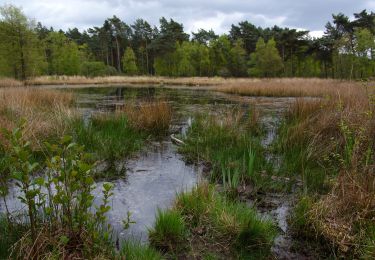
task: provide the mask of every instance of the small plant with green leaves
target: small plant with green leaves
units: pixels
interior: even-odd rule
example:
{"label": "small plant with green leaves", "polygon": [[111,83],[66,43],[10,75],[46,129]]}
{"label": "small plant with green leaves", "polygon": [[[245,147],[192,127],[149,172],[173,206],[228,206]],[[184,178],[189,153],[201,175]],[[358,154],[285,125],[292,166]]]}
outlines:
{"label": "small plant with green leaves", "polygon": [[[85,153],[84,147],[74,143],[72,137],[66,135],[56,144],[45,143],[47,154],[46,161],[43,167],[33,161],[33,153],[30,142],[26,141],[23,134],[24,124],[10,132],[7,132],[5,136],[8,142],[6,149],[8,155],[6,159],[6,165],[9,169],[10,177],[16,181],[16,184],[22,194],[18,197],[22,203],[26,205],[27,211],[29,232],[25,232],[20,240],[14,244],[11,257],[18,258],[40,258],[47,255],[57,257],[61,254],[73,257],[77,256],[89,258],[99,252],[111,253],[110,245],[111,227],[106,224],[106,215],[110,208],[109,204],[110,198],[113,194],[113,183],[103,183],[103,199],[102,204],[96,207],[96,211],[93,211],[94,205],[94,197],[92,193],[95,186],[92,174],[93,166],[90,162],[90,154]],[[37,169],[42,173],[46,173],[44,177],[37,177]]]}
{"label": "small plant with green leaves", "polygon": [[40,164],[33,162],[33,155],[29,142],[23,138],[23,133],[25,128],[25,124],[23,121],[19,127],[15,128],[12,132],[8,131],[4,131],[5,135],[9,142],[10,149],[9,150],[9,167],[11,176],[16,182],[16,186],[20,188],[21,194],[18,198],[27,208],[27,212],[31,229],[30,230],[31,237],[33,241],[36,239],[37,233],[37,207],[39,204],[37,198],[41,191],[39,183],[41,178],[36,178],[36,172]]}
{"label": "small plant with green leaves", "polygon": [[10,214],[7,203],[6,196],[8,195],[9,191],[9,183],[8,185],[11,175],[10,177],[9,166],[9,159],[8,159],[6,154],[1,151],[1,146],[0,149],[0,197],[2,197],[6,212],[6,218],[9,224],[10,222]]}
{"label": "small plant with green leaves", "polygon": [[130,228],[130,225],[137,223],[131,219],[132,212],[128,211],[127,214],[126,218],[122,220],[123,228],[126,230]]}

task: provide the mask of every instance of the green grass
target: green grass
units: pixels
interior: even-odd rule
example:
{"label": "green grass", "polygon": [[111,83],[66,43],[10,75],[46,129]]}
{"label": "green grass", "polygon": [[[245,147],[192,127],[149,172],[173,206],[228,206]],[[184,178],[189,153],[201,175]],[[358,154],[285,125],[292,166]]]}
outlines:
{"label": "green grass", "polygon": [[96,160],[104,160],[108,162],[110,167],[114,167],[115,161],[129,157],[136,151],[140,150],[148,136],[146,133],[135,129],[130,126],[125,116],[108,114],[104,116],[97,116],[91,119],[88,125],[84,124],[83,120],[78,120],[73,122],[72,129],[74,137],[76,142],[85,146],[86,151],[93,153]]}
{"label": "green grass", "polygon": [[26,227],[23,226],[16,223],[9,224],[5,215],[0,213],[0,259],[7,259],[9,256],[10,250],[14,243],[18,241],[26,231]]}
{"label": "green grass", "polygon": [[120,253],[120,255],[122,258],[134,260],[161,260],[163,259],[160,253],[151,247],[134,242],[130,241],[125,241],[125,242],[122,246]]}
{"label": "green grass", "polygon": [[[154,238],[158,232],[157,237],[170,238],[162,240],[164,245],[173,244],[173,248],[178,247],[178,243],[185,240],[177,239],[175,234],[173,237],[164,235],[166,233],[178,233],[174,230],[182,230],[176,228],[171,219],[178,224],[178,227],[185,226],[188,232],[184,231],[183,234],[188,234],[189,248],[185,249],[185,257],[188,258],[194,255],[213,257],[218,256],[220,260],[224,257],[239,257],[249,255],[260,255],[264,257],[269,256],[271,246],[276,234],[276,230],[274,224],[269,220],[263,219],[257,215],[256,211],[241,203],[226,199],[224,196],[216,192],[213,187],[206,184],[202,184],[190,192],[179,194],[176,200],[174,208],[159,214],[155,226],[154,232],[150,238],[151,244],[154,245]],[[165,252],[170,253],[170,249]],[[160,222],[162,219],[163,225]]]}
{"label": "green grass", "polygon": [[289,140],[290,131],[300,123],[299,119],[288,120],[286,118],[279,128],[277,138],[273,144],[274,153],[280,154],[282,158],[282,162],[277,174],[291,179],[294,184],[297,181],[302,181],[303,191],[312,194],[326,194],[330,189],[330,177],[336,176],[337,172],[337,167],[331,167],[328,165],[324,165],[313,156],[312,155],[313,151],[308,143],[312,140],[308,140],[305,134],[301,135],[298,139]]}
{"label": "green grass", "polygon": [[262,136],[246,127],[246,124],[236,123],[230,124],[222,123],[216,117],[199,115],[195,119],[184,141],[186,145],[180,147],[180,152],[186,157],[188,161],[195,162],[201,161],[208,162],[212,167],[211,180],[215,182],[226,183],[233,189],[233,184],[244,182],[253,184],[257,183],[259,189],[262,183],[261,178],[261,171],[265,170],[270,173],[272,167],[267,162],[264,155],[265,151],[260,142]]}
{"label": "green grass", "polygon": [[185,222],[179,212],[173,210],[161,211],[159,208],[158,210],[154,226],[153,228],[149,230],[149,240],[151,245],[158,249],[162,251],[170,251],[174,252],[177,250],[183,250],[184,246],[186,242],[187,235],[187,231],[185,226]]}

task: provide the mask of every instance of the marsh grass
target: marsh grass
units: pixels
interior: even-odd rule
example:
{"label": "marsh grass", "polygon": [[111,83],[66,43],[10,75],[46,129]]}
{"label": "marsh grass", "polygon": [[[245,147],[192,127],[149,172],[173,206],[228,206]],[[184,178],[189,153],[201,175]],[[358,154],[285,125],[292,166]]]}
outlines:
{"label": "marsh grass", "polygon": [[229,82],[236,82],[238,79],[226,79],[218,77],[200,77],[174,78],[170,77],[148,76],[137,76],[133,77],[129,76],[116,76],[98,77],[90,78],[82,76],[43,76],[27,80],[26,83],[28,85],[54,85],[69,84],[73,85],[86,84],[137,84],[170,85],[188,85],[192,86],[201,85],[215,85],[224,83]]}
{"label": "marsh grass", "polygon": [[143,260],[161,260],[163,259],[160,253],[151,247],[144,245],[140,243],[129,241],[125,241],[122,246],[121,250],[120,251],[120,255],[121,257],[126,259]]}
{"label": "marsh grass", "polygon": [[[50,137],[59,137],[67,132],[70,120],[76,116],[76,112],[73,106],[75,99],[72,93],[53,90],[39,89],[23,87],[18,88],[4,88],[0,89],[0,123],[1,127],[10,130],[16,127],[21,119],[26,120],[27,124],[26,125],[25,137],[31,140],[35,145],[40,146],[41,144],[40,140],[44,140]],[[0,140],[4,140],[0,135]]]}
{"label": "marsh grass", "polygon": [[21,81],[16,80],[12,78],[4,78],[0,77],[0,88],[9,88],[20,87],[24,85]]}
{"label": "marsh grass", "polygon": [[133,128],[130,124],[126,116],[119,114],[105,114],[101,115],[97,115],[90,119],[89,123],[86,126],[84,120],[76,120],[72,126],[72,131],[77,142],[84,145],[87,151],[94,154],[94,158],[97,160],[103,160],[107,162],[109,168],[107,173],[112,175],[118,173],[114,165],[117,160],[126,159],[137,151],[139,151],[148,137],[148,134]]}
{"label": "marsh grass", "polygon": [[375,208],[375,182],[374,178],[375,152],[375,124],[373,96],[374,90],[367,86],[352,92],[340,92],[325,99],[312,101],[299,100],[291,107],[279,132],[278,148],[284,159],[281,169],[284,173],[302,179],[304,195],[315,198],[306,214],[307,223],[300,222],[301,218],[296,218],[300,230],[310,232],[328,243],[338,256],[345,257],[356,257],[361,258],[368,241],[365,234],[367,227],[374,219],[374,213],[371,209]]}
{"label": "marsh grass", "polygon": [[240,81],[218,86],[215,90],[227,93],[250,96],[284,97],[317,97],[332,96],[338,93],[349,92],[356,92],[357,88],[361,88],[361,85],[354,82],[344,81],[313,78],[308,79],[302,78],[280,78],[276,79],[256,79],[245,81]]}
{"label": "marsh grass", "polygon": [[[215,191],[213,187],[203,183],[189,192],[179,194],[175,202],[174,208],[168,211],[172,214],[177,214],[179,227],[181,217],[188,232],[189,248],[185,252],[185,257],[189,258],[193,255],[206,255],[211,253],[218,254],[220,257],[231,256],[231,257],[249,254],[259,254],[263,256],[267,256],[276,234],[275,227],[271,221],[260,218],[254,210],[243,204],[229,200]],[[172,227],[175,229],[172,225],[163,225],[167,228]],[[165,240],[163,244],[169,244]],[[172,244],[175,240],[169,241]]]}
{"label": "marsh grass", "polygon": [[[247,127],[247,119],[243,120],[243,113],[233,113],[231,114],[226,114],[223,118],[219,116],[205,115],[198,115],[193,122],[184,141],[186,145],[180,147],[180,152],[182,152],[188,160],[193,162],[202,161],[211,164],[211,180],[216,181],[225,185],[231,193],[235,193],[239,184],[261,184],[261,172],[270,168],[264,156],[264,149],[260,143],[259,130],[254,130],[254,127],[250,128]],[[258,124],[257,129],[261,128]]]}
{"label": "marsh grass", "polygon": [[166,101],[160,100],[154,100],[152,101],[144,101],[137,104],[128,104],[123,107],[116,110],[116,113],[124,113],[128,119],[129,123],[132,127],[141,131],[147,132],[156,136],[160,136],[164,135],[168,133],[169,128],[172,118],[172,109],[170,105]]}
{"label": "marsh grass", "polygon": [[149,238],[150,244],[162,252],[166,252],[181,253],[184,249],[186,245],[185,244],[187,241],[187,231],[184,220],[179,212],[175,210],[171,210],[163,211],[158,209],[155,222],[153,228],[149,229]]}

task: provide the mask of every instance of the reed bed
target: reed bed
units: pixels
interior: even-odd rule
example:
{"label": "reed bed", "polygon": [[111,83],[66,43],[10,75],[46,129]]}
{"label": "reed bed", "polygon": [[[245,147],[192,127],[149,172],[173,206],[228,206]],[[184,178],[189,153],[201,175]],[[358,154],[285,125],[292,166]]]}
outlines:
{"label": "reed bed", "polygon": [[20,87],[24,85],[22,82],[11,78],[0,78],[0,88],[7,87]]}
{"label": "reed bed", "polygon": [[246,81],[240,81],[218,86],[215,90],[222,92],[241,95],[254,96],[283,97],[303,97],[301,96],[320,97],[329,96],[344,92],[346,93],[355,92],[360,88],[360,84],[354,82],[333,80],[313,78],[312,79],[298,78],[278,78],[274,79],[250,79]]}
{"label": "reed bed", "polygon": [[155,134],[156,135],[162,135],[167,133],[172,119],[172,109],[169,103],[165,101],[161,100],[156,100],[154,101],[143,101],[136,104],[132,103],[128,104],[121,108],[118,108],[116,112],[120,114],[124,112],[130,124],[133,128]]}
{"label": "reed bed", "polygon": [[26,129],[25,133],[26,137],[34,141],[39,141],[42,137],[53,136],[60,136],[69,130],[67,119],[72,118],[77,114],[71,106],[74,102],[74,97],[72,93],[64,92],[53,90],[47,90],[24,87],[19,88],[6,88],[0,89],[0,121],[1,127],[10,130],[14,129],[20,122],[22,120],[26,120]]}
{"label": "reed bed", "polygon": [[239,80],[235,79],[226,79],[218,77],[184,77],[174,78],[170,77],[148,76],[116,76],[96,77],[90,78],[82,76],[43,76],[27,80],[25,83],[28,85],[58,85],[65,84],[70,85],[93,84],[150,84],[159,85],[157,84],[166,85],[188,85],[192,86],[203,85],[217,85],[222,84],[228,82],[235,82]]}

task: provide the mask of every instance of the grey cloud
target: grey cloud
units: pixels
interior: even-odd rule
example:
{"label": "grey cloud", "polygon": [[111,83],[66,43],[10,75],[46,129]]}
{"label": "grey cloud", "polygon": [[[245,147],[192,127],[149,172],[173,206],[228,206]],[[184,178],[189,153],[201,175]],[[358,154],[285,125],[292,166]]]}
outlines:
{"label": "grey cloud", "polygon": [[221,33],[228,31],[232,23],[237,23],[242,20],[248,20],[258,26],[271,26],[275,24],[279,26],[287,26],[293,28],[302,28],[314,31],[324,30],[324,26],[331,18],[331,14],[342,12],[349,16],[366,8],[370,10],[375,7],[374,0],[264,0],[192,0],[188,1],[174,0],[97,0],[15,0],[6,2],[22,7],[27,15],[34,18],[47,26],[65,29],[72,27],[84,28],[101,25],[106,18],[116,15],[126,22],[131,23],[138,18],[142,18],[157,26],[160,17],[172,18],[184,24],[187,31],[194,30],[199,26],[207,28],[211,27]]}

